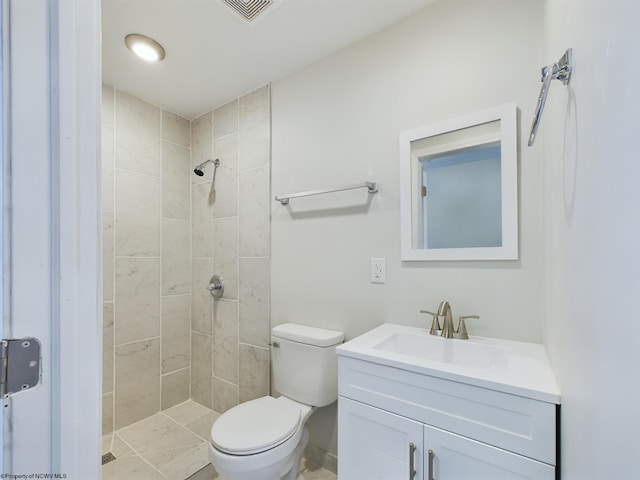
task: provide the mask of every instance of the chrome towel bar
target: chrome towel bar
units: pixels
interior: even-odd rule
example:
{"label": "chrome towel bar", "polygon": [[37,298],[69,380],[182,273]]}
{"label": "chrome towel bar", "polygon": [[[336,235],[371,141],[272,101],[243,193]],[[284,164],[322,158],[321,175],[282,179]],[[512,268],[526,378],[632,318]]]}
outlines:
{"label": "chrome towel bar", "polygon": [[283,205],[288,205],[291,198],[296,198],[309,196],[342,191],[361,188],[367,188],[369,193],[378,193],[379,181],[366,181],[364,183],[346,186],[327,189],[322,189],[303,192],[283,195],[275,197],[275,200],[280,202]]}

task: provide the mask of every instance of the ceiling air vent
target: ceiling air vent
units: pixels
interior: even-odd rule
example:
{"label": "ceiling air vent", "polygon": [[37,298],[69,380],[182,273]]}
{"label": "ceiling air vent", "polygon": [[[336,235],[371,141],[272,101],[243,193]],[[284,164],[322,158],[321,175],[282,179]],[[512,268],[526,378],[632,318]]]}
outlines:
{"label": "ceiling air vent", "polygon": [[257,16],[274,3],[274,0],[222,0],[222,2],[228,5],[244,19],[249,22],[253,21]]}

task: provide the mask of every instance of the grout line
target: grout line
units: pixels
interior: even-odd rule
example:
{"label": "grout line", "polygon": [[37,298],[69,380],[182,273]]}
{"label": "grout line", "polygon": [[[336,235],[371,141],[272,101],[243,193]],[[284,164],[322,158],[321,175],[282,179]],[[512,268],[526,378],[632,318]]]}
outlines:
{"label": "grout line", "polygon": [[[190,366],[186,366],[188,367],[185,367],[168,372],[164,373],[161,373],[161,377],[164,376],[170,375],[175,373],[180,372],[184,370],[188,370],[190,367]],[[171,408],[173,407],[168,407]],[[160,410],[163,411],[165,410]]]}
{"label": "grout line", "polygon": [[243,342],[239,342],[239,345],[255,348],[269,352],[271,350],[267,347],[264,347],[256,345]]}
{"label": "grout line", "polygon": [[238,217],[237,213],[236,215],[218,216],[214,216],[213,219],[214,221],[219,220],[229,219],[238,218]]}
{"label": "grout line", "polygon": [[[120,170],[124,172],[138,174],[147,177],[155,179],[160,179],[161,177],[161,173],[159,174],[153,174],[136,170],[129,169],[121,167],[116,166],[115,165],[114,170]],[[114,173],[114,179],[115,177],[115,171]]]}
{"label": "grout line", "polygon": [[189,229],[189,267],[190,288],[192,297],[189,303],[189,310],[188,327],[189,331],[188,354],[188,358],[190,369],[188,387],[188,398],[191,399],[193,391],[192,385],[193,373],[193,350],[192,346],[193,342],[193,332],[192,328],[193,316],[193,307],[192,309],[194,288],[193,281],[193,192],[194,184],[191,175],[194,162],[193,118],[189,123],[189,141],[190,145],[189,154]]}
{"label": "grout line", "polygon": [[[235,135],[239,136],[239,131],[237,130],[235,130],[218,137],[213,136],[213,143],[224,140]],[[214,151],[214,155],[215,157],[215,153]]]}
{"label": "grout line", "polygon": [[116,245],[116,235],[117,231],[116,222],[116,179],[115,170],[117,139],[117,107],[117,89],[113,86],[113,144],[112,169],[111,174],[112,178],[113,216],[113,221],[112,244],[113,252],[111,260],[112,264],[112,276],[111,280],[113,305],[112,312],[113,329],[112,330],[112,382],[113,396],[111,408],[112,423],[111,427],[115,438],[116,408],[116,385],[117,381],[116,360],[115,350],[116,348],[115,342],[117,326],[116,309],[116,263],[115,259]]}
{"label": "grout line", "polygon": [[238,175],[248,173],[262,169],[266,168],[270,166],[270,162],[260,166],[248,168],[243,170],[238,170]]}
{"label": "grout line", "polygon": [[239,254],[240,250],[240,225],[241,221],[240,197],[240,146],[241,142],[240,129],[240,98],[238,98],[237,107],[238,105],[237,126],[238,139],[236,143],[237,149],[236,155],[237,163],[235,171],[236,189],[236,215],[237,219],[236,226],[236,272],[237,286],[238,306],[236,310],[236,331],[238,342],[236,346],[236,364],[237,380],[235,404],[239,404],[241,376],[240,359],[240,344],[239,340],[241,335],[240,328],[240,287],[241,283]]}
{"label": "grout line", "polygon": [[[214,375],[213,377],[220,381],[221,381],[228,384],[228,385],[238,387],[239,385],[235,383],[229,381],[220,377]],[[218,411],[212,410],[213,411],[216,413],[220,413]]]}
{"label": "grout line", "polygon": [[169,297],[173,298],[178,297],[182,297],[189,296],[192,294],[190,293],[178,293],[176,294],[164,294],[163,293],[162,298]]}
{"label": "grout line", "polygon": [[[190,150],[190,147],[180,144],[170,140],[166,139],[162,136],[161,137],[161,142],[166,142],[175,146],[177,146],[183,148],[187,150]],[[161,124],[162,122],[162,117],[161,119]],[[163,111],[167,111],[165,110],[163,109]]]}
{"label": "grout line", "polygon": [[163,263],[164,253],[164,221],[163,217],[164,195],[163,187],[164,183],[164,160],[163,125],[164,110],[160,108],[160,126],[159,130],[160,144],[159,164],[160,168],[160,179],[159,183],[160,193],[159,211],[160,235],[160,246],[159,287],[159,330],[160,334],[159,351],[159,363],[158,367],[159,379],[159,389],[158,396],[159,402],[158,409],[162,410],[163,392],[162,366],[163,358],[163,311],[163,292],[164,268]]}
{"label": "grout line", "polygon": [[[123,343],[117,344],[116,344],[114,340],[114,347],[119,347],[126,346],[138,343],[145,342],[162,338],[159,336],[153,336],[155,337],[150,337]],[[115,393],[115,388],[114,391]]]}

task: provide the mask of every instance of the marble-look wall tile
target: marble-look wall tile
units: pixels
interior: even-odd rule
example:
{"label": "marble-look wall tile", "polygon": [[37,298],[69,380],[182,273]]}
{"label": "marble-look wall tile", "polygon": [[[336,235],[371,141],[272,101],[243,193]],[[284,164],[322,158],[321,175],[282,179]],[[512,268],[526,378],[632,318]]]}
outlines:
{"label": "marble-look wall tile", "polygon": [[190,293],[191,283],[190,260],[190,224],[188,221],[168,219],[163,219],[162,224],[163,229],[162,236],[162,295],[173,295]]}
{"label": "marble-look wall tile", "polygon": [[160,126],[160,109],[131,95],[118,90],[116,94],[116,137],[115,160],[116,167],[156,176],[160,176],[160,139],[161,135]]}
{"label": "marble-look wall tile", "polygon": [[190,121],[166,110],[162,110],[162,139],[169,141],[188,148],[190,147]]}
{"label": "marble-look wall tile", "polygon": [[164,410],[181,403],[189,399],[190,371],[189,367],[161,376],[161,409]]}
{"label": "marble-look wall tile", "polygon": [[224,298],[238,300],[238,217],[228,217],[214,220],[213,237],[214,240],[213,245],[213,271],[223,277],[224,281]]}
{"label": "marble-look wall tile", "polygon": [[205,183],[192,186],[192,258],[212,258],[213,226],[213,195],[210,183]]}
{"label": "marble-look wall tile", "polygon": [[230,102],[222,106],[215,109],[213,113],[213,138],[216,139],[223,137],[238,130],[238,116],[239,114],[238,99],[235,99]]}
{"label": "marble-look wall tile", "polygon": [[[193,178],[192,198],[192,398],[206,405],[209,401],[217,411],[225,411],[242,401],[269,394],[269,356],[266,348],[269,337],[268,287],[269,275],[269,212],[270,110],[269,87],[265,86],[241,98],[226,104],[192,122],[192,167],[210,158],[220,158],[220,165],[212,182],[213,167],[208,169],[204,178]],[[225,279],[225,298],[213,302],[206,288],[210,277],[214,272]],[[196,388],[194,383],[206,381],[194,369],[205,370],[210,368],[210,396],[205,396],[201,387]],[[205,338],[210,339],[210,356],[203,345]],[[210,358],[210,366],[204,364]]]}
{"label": "marble-look wall tile", "polygon": [[114,406],[113,404],[114,400],[114,392],[110,392],[102,395],[102,435],[108,434],[114,431],[114,420],[113,416]]}
{"label": "marble-look wall tile", "polygon": [[114,216],[113,212],[102,210],[102,248],[103,270],[103,301],[113,301],[114,299],[114,240]]}
{"label": "marble-look wall tile", "polygon": [[255,347],[248,345],[240,344],[239,375],[239,399],[240,403],[264,396],[269,394],[269,351],[265,349]]}
{"label": "marble-look wall tile", "polygon": [[269,258],[241,258],[239,270],[240,274],[239,291],[239,329],[241,342],[266,348],[269,341]]}
{"label": "marble-look wall tile", "polygon": [[196,332],[192,332],[191,343],[191,356],[192,360],[191,373],[191,396],[193,400],[209,408],[213,407],[212,406],[212,337],[208,335],[203,335]]}
{"label": "marble-look wall tile", "polygon": [[238,395],[238,386],[227,382],[214,376],[212,382],[212,409],[217,412],[222,413],[239,404]]}
{"label": "marble-look wall tile", "polygon": [[115,426],[116,430],[154,414],[160,410],[160,338],[153,339],[116,346],[115,353],[116,377],[115,402]]}
{"label": "marble-look wall tile", "polygon": [[270,144],[271,138],[270,115],[270,87],[266,85],[240,98],[239,103],[239,132],[240,138],[239,161],[239,170],[242,171],[268,165],[270,161]]}
{"label": "marble-look wall tile", "polygon": [[206,259],[194,259],[192,262],[192,286],[191,303],[192,307],[191,318],[191,330],[209,335],[212,335],[212,317],[213,299],[207,287],[213,272],[212,260]]}
{"label": "marble-look wall tile", "polygon": [[192,258],[204,258],[211,259],[213,254],[212,242],[213,242],[213,219],[206,219],[191,223],[192,233]]}
{"label": "marble-look wall tile", "polygon": [[216,299],[214,302],[214,340],[213,361],[214,369],[213,374],[218,377],[234,384],[238,384],[238,302],[232,300]]}
{"label": "marble-look wall tile", "polygon": [[213,216],[217,218],[237,215],[238,209],[238,133],[234,133],[214,142],[214,149],[216,158],[220,159],[220,165],[216,173],[215,181],[213,185],[215,195]]}
{"label": "marble-look wall tile", "polygon": [[160,258],[116,257],[115,314],[116,321],[115,336],[116,345],[160,336]]}
{"label": "marble-look wall tile", "polygon": [[[191,126],[191,152],[192,162],[191,171],[199,164],[209,159],[213,159],[213,136],[212,132],[213,128],[213,113],[210,111],[203,115],[192,121]],[[213,175],[213,165],[209,164],[203,177],[192,175],[192,183],[210,183]]]}
{"label": "marble-look wall tile", "polygon": [[162,214],[164,218],[169,218],[185,220],[190,220],[190,192],[192,171],[190,167],[190,149],[164,141],[162,149]]}
{"label": "marble-look wall tile", "polygon": [[129,171],[116,169],[116,206],[115,221],[116,225],[115,242],[116,256],[141,256],[160,257],[161,184],[160,186],[160,178]]}
{"label": "marble-look wall tile", "polygon": [[107,393],[113,391],[114,385],[114,313],[114,304],[111,302],[103,303],[103,350],[102,373],[102,392]]}
{"label": "marble-look wall tile", "polygon": [[178,295],[174,296],[166,296],[162,298],[162,373],[167,373],[190,366],[190,334],[191,330],[190,319],[191,300],[189,295]]}
{"label": "marble-look wall tile", "polygon": [[102,210],[114,211],[114,143],[115,133],[114,128],[115,92],[113,87],[102,84],[102,100],[101,143],[101,159],[102,157],[101,182]]}
{"label": "marble-look wall tile", "polygon": [[239,232],[239,256],[244,257],[254,256],[265,257],[269,256],[269,217],[270,213],[269,186],[269,166],[240,173],[239,178],[239,190],[240,194],[239,205],[239,215],[240,219]]}

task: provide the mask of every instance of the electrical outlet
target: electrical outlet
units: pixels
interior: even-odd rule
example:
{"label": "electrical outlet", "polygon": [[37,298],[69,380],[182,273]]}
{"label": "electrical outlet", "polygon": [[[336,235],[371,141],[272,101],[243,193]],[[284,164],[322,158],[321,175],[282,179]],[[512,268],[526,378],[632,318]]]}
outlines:
{"label": "electrical outlet", "polygon": [[370,283],[379,283],[383,284],[386,283],[386,258],[370,258]]}

